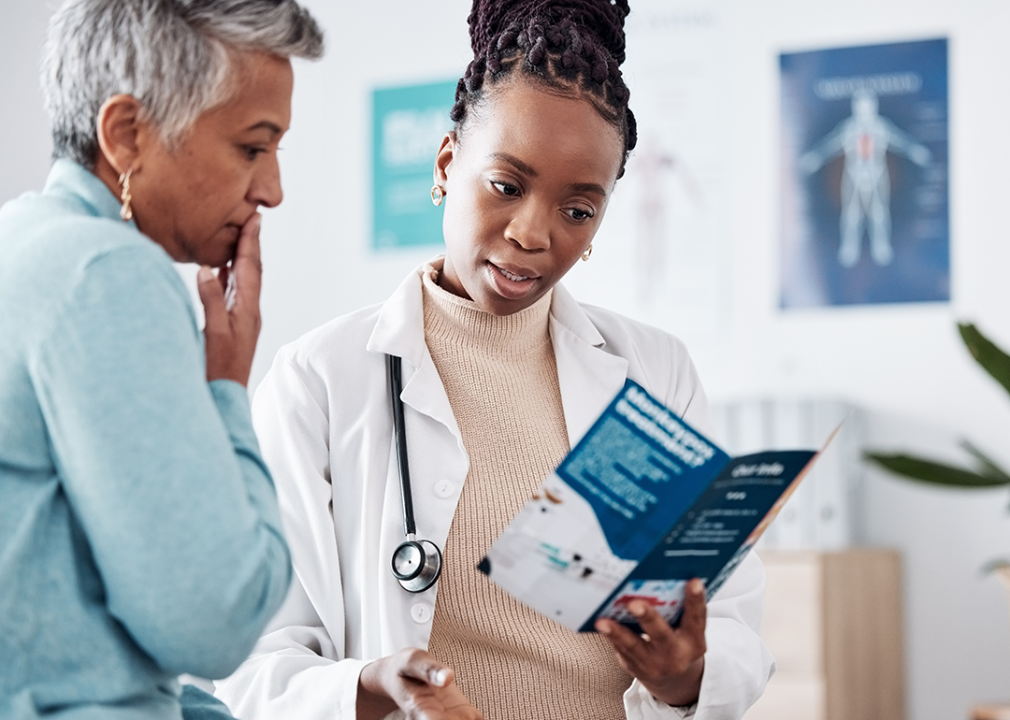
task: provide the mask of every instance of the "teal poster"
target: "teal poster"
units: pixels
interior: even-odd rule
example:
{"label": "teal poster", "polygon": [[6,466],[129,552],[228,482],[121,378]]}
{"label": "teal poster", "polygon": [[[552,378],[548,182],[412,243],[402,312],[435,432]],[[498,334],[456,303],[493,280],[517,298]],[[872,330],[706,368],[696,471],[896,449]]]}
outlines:
{"label": "teal poster", "polygon": [[456,80],[422,85],[377,89],[373,93],[373,247],[378,249],[442,244],[442,210],[432,204],[430,193],[433,182],[433,165],[442,136],[453,127],[448,115],[453,104],[456,84]]}

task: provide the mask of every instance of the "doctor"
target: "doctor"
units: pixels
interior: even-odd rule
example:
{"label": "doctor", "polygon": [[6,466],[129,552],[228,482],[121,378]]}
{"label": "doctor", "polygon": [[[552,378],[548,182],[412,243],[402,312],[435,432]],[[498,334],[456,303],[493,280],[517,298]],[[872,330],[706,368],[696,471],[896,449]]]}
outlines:
{"label": "doctor", "polygon": [[[594,238],[636,135],[618,62],[623,60],[625,3],[606,0],[477,0],[470,18],[475,57],[457,91],[454,131],[446,135],[436,156],[432,200],[445,206],[446,255],[411,273],[385,303],[336,319],[283,349],[257,393],[254,413],[264,452],[273,471],[296,572],[292,592],[253,655],[217,692],[239,717],[379,718],[399,708],[410,718],[719,718],[738,718],[762,692],[773,664],[758,636],[764,571],[752,555],[707,606],[698,583],[692,583],[683,623],[672,629],[645,603],[631,604],[648,636],[638,636],[614,622],[600,621],[597,634],[575,634],[513,600],[475,569],[484,551],[624,384],[631,377],[702,431],[711,430],[706,399],[685,347],[672,336],[602,309],[581,306],[558,282],[580,258],[588,260]],[[441,548],[445,559],[438,580],[426,590],[409,593],[392,574],[391,558],[406,536],[387,356],[401,357],[401,398],[416,536]]]}

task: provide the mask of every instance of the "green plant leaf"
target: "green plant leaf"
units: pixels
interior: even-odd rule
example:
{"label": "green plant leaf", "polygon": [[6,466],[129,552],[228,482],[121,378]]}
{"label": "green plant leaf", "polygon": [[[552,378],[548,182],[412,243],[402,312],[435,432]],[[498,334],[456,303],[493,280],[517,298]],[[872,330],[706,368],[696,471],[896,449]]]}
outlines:
{"label": "green plant leaf", "polygon": [[961,443],[962,447],[976,459],[982,465],[981,474],[994,479],[1000,479],[1010,484],[1010,475],[970,442],[964,439]]}
{"label": "green plant leaf", "polygon": [[990,574],[997,571],[1005,572],[1010,569],[1010,563],[1007,559],[999,558],[998,559],[990,560],[982,566],[981,571],[985,574]]}
{"label": "green plant leaf", "polygon": [[896,474],[931,484],[951,487],[974,488],[990,488],[1010,485],[1010,478],[992,477],[969,470],[903,454],[883,454],[866,452],[863,457]]}
{"label": "green plant leaf", "polygon": [[977,362],[998,382],[1010,393],[1010,356],[984,336],[972,323],[959,323],[958,327],[961,335],[968,349]]}

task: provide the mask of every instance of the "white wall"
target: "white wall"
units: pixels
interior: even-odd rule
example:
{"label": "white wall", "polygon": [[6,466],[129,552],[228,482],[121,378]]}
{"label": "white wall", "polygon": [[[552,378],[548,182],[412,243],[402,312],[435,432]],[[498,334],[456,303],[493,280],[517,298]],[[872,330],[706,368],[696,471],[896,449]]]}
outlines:
{"label": "white wall", "polygon": [[[725,251],[721,271],[711,278],[726,303],[718,332],[700,332],[678,315],[678,307],[644,309],[633,302],[634,279],[627,270],[629,227],[604,224],[591,262],[578,265],[567,284],[583,299],[616,308],[685,335],[711,396],[721,400],[772,395],[835,397],[964,433],[1009,462],[1010,402],[964,352],[954,328],[955,319],[972,319],[1006,347],[1010,347],[1010,245],[1004,237],[1010,142],[1004,127],[1009,103],[1003,75],[1010,66],[1010,4],[997,0],[850,0],[831,4],[806,0],[667,0],[715,16],[720,24],[718,107],[728,110],[711,120],[725,130],[725,180],[718,212]],[[951,199],[953,298],[952,304],[779,312],[777,308],[778,52],[939,36],[950,37],[951,137]],[[278,347],[335,315],[384,298],[409,268],[433,253],[424,249],[373,254],[369,249],[369,91],[375,86],[455,78],[468,61],[467,0],[389,0],[379,3],[306,0],[328,32],[329,54],[320,64],[297,64],[293,128],[283,144],[284,205],[265,214],[263,328],[253,381],[259,381]],[[978,566],[1010,548],[1005,491],[968,495],[925,489],[873,474],[869,480],[865,524],[869,540],[905,551],[910,717],[925,720],[964,716],[969,703],[1010,696],[1010,637],[1006,596],[994,580],[979,577]],[[0,203],[44,181],[50,147],[34,72],[49,4],[41,0],[0,0]]]}
{"label": "white wall", "polygon": [[38,80],[38,71],[47,22],[52,11],[49,3],[42,0],[0,0],[0,69],[0,138],[0,204],[30,189],[40,190],[47,174],[52,145],[48,132],[48,118],[44,108]]}

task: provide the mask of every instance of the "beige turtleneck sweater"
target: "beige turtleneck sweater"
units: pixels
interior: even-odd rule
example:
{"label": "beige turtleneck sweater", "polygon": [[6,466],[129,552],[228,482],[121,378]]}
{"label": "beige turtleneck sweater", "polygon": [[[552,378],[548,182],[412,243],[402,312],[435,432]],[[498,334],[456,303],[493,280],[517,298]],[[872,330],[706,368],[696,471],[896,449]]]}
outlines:
{"label": "beige turtleneck sweater", "polygon": [[574,633],[526,607],[492,583],[475,568],[493,541],[570,449],[548,325],[550,293],[529,308],[509,316],[496,316],[479,310],[476,304],[447,292],[436,284],[441,264],[426,267],[423,283],[424,328],[427,345],[445,389],[471,463],[445,546],[429,651],[455,669],[461,689],[489,720],[551,719],[614,720],[624,716],[622,695],[632,681],[619,666],[608,643],[599,635]]}

